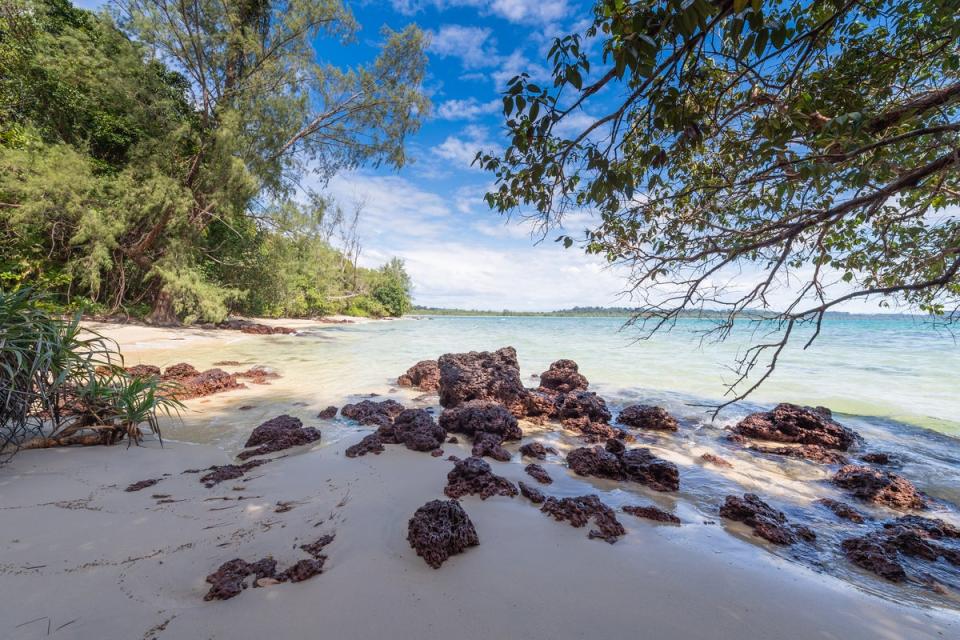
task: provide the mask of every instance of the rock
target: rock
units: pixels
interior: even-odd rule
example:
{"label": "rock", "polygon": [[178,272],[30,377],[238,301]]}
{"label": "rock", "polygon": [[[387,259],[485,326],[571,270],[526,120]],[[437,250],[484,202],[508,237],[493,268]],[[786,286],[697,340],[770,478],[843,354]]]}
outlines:
{"label": "rock", "polygon": [[535,464],[528,464],[524,469],[526,473],[542,484],[550,484],[554,481],[542,466]]}
{"label": "rock", "polygon": [[408,523],[408,541],[417,554],[425,560],[429,566],[438,569],[450,556],[461,553],[468,548],[480,544],[474,525],[457,500],[433,500],[418,508]]}
{"label": "rock", "polygon": [[400,386],[409,386],[417,388],[422,391],[428,392],[437,391],[440,385],[440,375],[438,362],[435,360],[424,360],[417,363],[408,369],[406,373],[398,377],[397,382]]}
{"label": "rock", "polygon": [[335,534],[328,534],[322,536],[313,542],[306,544],[300,546],[300,549],[317,559],[325,557],[321,551],[335,539]]}
{"label": "rock", "polygon": [[207,469],[208,473],[200,477],[199,479],[208,489],[224,481],[242,477],[245,473],[258,466],[265,464],[270,460],[251,460],[239,465],[230,465],[212,466]]}
{"label": "rock", "polygon": [[591,443],[606,441],[610,439],[616,438],[620,435],[618,431],[614,429],[609,425],[603,422],[593,422],[587,417],[579,418],[567,418],[562,421],[563,425],[568,428],[579,433],[584,440]]}
{"label": "rock", "polygon": [[748,493],[741,498],[736,496],[727,496],[724,504],[720,509],[720,515],[725,518],[736,521],[742,522],[753,529],[754,534],[778,545],[790,545],[797,542],[799,538],[809,538],[814,536],[809,529],[791,526],[783,513],[771,507],[754,494]]}
{"label": "rock", "polygon": [[652,505],[646,506],[629,505],[622,507],[623,511],[632,515],[656,521],[677,524],[681,524],[681,520],[673,514]]}
{"label": "rock", "polygon": [[276,570],[276,561],[268,557],[251,564],[239,558],[224,563],[213,573],[206,577],[206,582],[213,585],[203,599],[207,601],[216,599],[223,600],[229,599],[239,594],[242,590],[247,588],[246,579],[251,576],[257,581],[269,578],[280,580],[275,574]]}
{"label": "rock", "polygon": [[526,412],[527,391],[522,384],[515,350],[511,347],[505,347],[494,352],[475,352],[452,354],[445,354],[439,358],[440,381],[439,392],[441,406],[449,409],[460,405],[471,400],[485,400],[503,404],[514,416],[522,417]]}
{"label": "rock", "polygon": [[815,503],[824,506],[832,511],[836,515],[841,518],[856,523],[862,523],[869,518],[848,504],[828,498],[822,498],[815,501]]}
{"label": "rock", "polygon": [[560,394],[546,392],[538,390],[529,390],[528,388],[527,394],[525,410],[527,418],[539,418],[546,419],[556,417],[558,408],[557,404]]}
{"label": "rock", "polygon": [[281,581],[288,581],[294,583],[301,582],[321,573],[324,566],[325,556],[320,556],[319,558],[303,559],[297,562],[282,573],[277,576],[277,579]]}
{"label": "rock", "polygon": [[676,465],[655,456],[647,449],[641,448],[626,450],[622,443],[614,440],[608,442],[608,448],[597,446],[590,448],[579,448],[572,451],[567,455],[567,464],[576,473],[580,475],[600,477],[614,480],[639,482],[659,491],[676,491],[679,487],[679,473]]}
{"label": "rock", "polygon": [[480,458],[474,456],[454,462],[454,468],[447,475],[448,483],[443,492],[449,497],[456,499],[468,494],[478,495],[484,500],[491,496],[498,495],[513,497],[517,495],[517,488],[508,480],[493,473],[489,464]]}
{"label": "rock", "polygon": [[359,457],[371,453],[378,455],[384,451],[384,446],[380,436],[375,433],[366,436],[359,442],[348,447],[345,451],[346,456],[352,458]]}
{"label": "rock", "polygon": [[403,405],[391,398],[380,402],[367,400],[343,406],[340,412],[342,416],[356,421],[363,425],[390,426],[393,421],[404,409]]}
{"label": "rock", "polygon": [[409,449],[416,451],[430,451],[438,448],[444,441],[446,437],[446,431],[434,421],[433,417],[423,409],[407,409],[396,416],[392,428],[393,436],[398,444],[403,444]]}
{"label": "rock", "polygon": [[434,457],[440,457],[444,455],[444,453],[443,449],[436,449],[432,451],[431,452],[431,456]]}
{"label": "rock", "polygon": [[648,430],[669,431],[678,431],[678,421],[662,407],[641,404],[628,406],[621,411],[617,419],[618,423],[631,427]]}
{"label": "rock", "polygon": [[705,453],[700,456],[702,460],[716,465],[722,467],[728,468],[732,468],[733,466],[730,462],[723,458],[713,454],[709,453]]}
{"label": "rock", "polygon": [[516,417],[502,405],[495,402],[480,400],[471,400],[449,409],[444,410],[439,419],[439,423],[446,431],[460,433],[473,437],[477,432],[485,432],[499,435],[504,440],[518,440],[522,438],[522,431],[519,426]]}
{"label": "rock", "polygon": [[859,436],[853,431],[835,422],[829,409],[822,407],[811,408],[785,403],[776,406],[772,411],[755,413],[748,416],[733,428],[734,433],[751,438],[788,443],[819,445],[826,448],[846,451],[859,440]]}
{"label": "rock", "polygon": [[935,539],[942,539],[947,538],[960,539],[960,528],[950,524],[940,519],[928,518],[915,515],[902,516],[891,522],[884,523],[884,529],[890,529],[901,528],[905,527],[921,531],[926,535]]}
{"label": "rock", "polygon": [[237,457],[241,459],[245,459],[315,442],[321,438],[321,433],[316,429],[312,427],[303,428],[302,422],[297,418],[287,415],[282,415],[264,422],[253,430],[244,447],[258,447],[255,449],[241,452]]}
{"label": "rock", "polygon": [[818,445],[800,445],[798,446],[787,446],[773,447],[753,446],[747,447],[748,450],[770,455],[775,455],[801,459],[823,464],[844,465],[848,463],[848,459],[842,454],[835,450],[825,448]]}
{"label": "rock", "polygon": [[539,442],[531,442],[523,445],[519,448],[520,453],[524,456],[542,460],[545,460],[547,453],[557,455],[558,453],[556,449],[552,447],[547,447]]}
{"label": "rock", "polygon": [[480,457],[487,456],[502,462],[506,462],[510,460],[512,456],[502,445],[503,439],[501,435],[483,431],[475,433],[473,446],[471,452],[473,456]]}
{"label": "rock", "polygon": [[546,499],[543,493],[539,490],[520,480],[519,485],[521,495],[525,497],[533,503],[536,504],[542,504]]}
{"label": "rock", "polygon": [[266,380],[280,378],[280,375],[276,372],[266,367],[260,366],[256,366],[245,371],[234,374],[236,377],[249,379],[253,384],[269,384]]}
{"label": "rock", "polygon": [[278,326],[275,327],[260,323],[255,323],[247,320],[237,319],[228,319],[216,325],[217,329],[238,330],[244,333],[259,335],[288,334],[295,334],[296,330],[288,327]]}
{"label": "rock", "polygon": [[159,367],[147,364],[140,364],[124,369],[133,378],[143,378],[141,379],[157,378],[161,378],[161,371]]}
{"label": "rock", "polygon": [[317,418],[324,419],[330,419],[334,418],[337,414],[339,409],[336,406],[330,405],[317,414]]}
{"label": "rock", "polygon": [[136,492],[141,490],[155,485],[163,479],[161,478],[156,478],[154,479],[147,479],[135,482],[127,486],[125,489],[126,492]]}
{"label": "rock", "polygon": [[552,363],[547,370],[540,375],[540,390],[550,393],[568,393],[574,391],[586,390],[589,384],[586,378],[579,373],[577,363],[568,359],[562,359]]}
{"label": "rock", "polygon": [[850,491],[854,497],[864,501],[879,504],[898,509],[927,509],[927,501],[911,482],[899,475],[863,466],[853,465],[848,465],[841,468],[833,477],[834,484]]}
{"label": "rock", "polygon": [[604,400],[594,392],[579,391],[571,393],[564,394],[558,404],[557,414],[560,419],[564,420],[588,418],[591,422],[608,423],[612,416],[608,409]]}
{"label": "rock", "polygon": [[187,363],[179,363],[170,366],[165,369],[162,377],[166,380],[183,380],[198,375],[199,371],[194,367]]}
{"label": "rock", "polygon": [[898,560],[896,551],[874,536],[864,536],[842,540],[841,547],[850,562],[873,573],[893,582],[902,582],[906,580],[906,573],[904,568]]}
{"label": "rock", "polygon": [[452,444],[457,444],[459,443],[459,439],[455,436],[451,436],[447,441],[447,443]]}
{"label": "rock", "polygon": [[594,494],[582,496],[561,498],[548,497],[540,510],[558,521],[568,521],[571,526],[578,528],[583,527],[592,519],[596,528],[591,530],[588,535],[591,539],[598,538],[613,544],[618,538],[626,533],[625,529],[617,519],[613,510],[605,504]]}
{"label": "rock", "polygon": [[881,452],[866,453],[860,457],[860,460],[871,464],[886,465],[890,464],[893,460],[889,454]]}

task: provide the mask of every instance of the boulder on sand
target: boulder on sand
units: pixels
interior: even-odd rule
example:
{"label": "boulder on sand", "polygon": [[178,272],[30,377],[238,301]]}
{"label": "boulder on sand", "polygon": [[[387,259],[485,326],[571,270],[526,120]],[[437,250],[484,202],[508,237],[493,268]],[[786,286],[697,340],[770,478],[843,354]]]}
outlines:
{"label": "boulder on sand", "polygon": [[754,494],[748,493],[740,497],[730,495],[726,497],[725,503],[720,507],[720,515],[725,518],[736,521],[742,522],[753,529],[754,534],[778,545],[790,545],[796,542],[801,538],[809,540],[815,537],[812,531],[802,526],[792,526],[783,513],[773,508]]}
{"label": "boulder on sand", "polygon": [[410,367],[405,373],[398,377],[397,384],[401,386],[407,386],[416,388],[422,391],[429,392],[438,391],[440,380],[439,366],[437,360],[423,360]]}
{"label": "boulder on sand", "polygon": [[425,560],[429,566],[438,569],[450,556],[461,553],[468,548],[479,544],[477,532],[472,522],[457,500],[432,500],[416,510],[408,525],[408,541],[417,554]]}
{"label": "boulder on sand", "polygon": [[678,421],[662,407],[638,404],[625,407],[620,413],[617,419],[618,423],[631,427],[648,430],[669,431],[678,431]]}
{"label": "boulder on sand", "polygon": [[557,450],[552,447],[548,447],[539,442],[534,441],[526,443],[519,448],[520,453],[524,456],[545,460],[547,453],[557,455]]}
{"label": "boulder on sand", "polygon": [[567,464],[577,475],[592,476],[621,481],[632,481],[644,484],[658,491],[675,491],[679,489],[679,472],[675,464],[657,457],[645,448],[626,449],[621,441],[610,440],[606,448],[600,446],[577,448],[567,454]]}
{"label": "boulder on sand", "polygon": [[447,475],[448,483],[444,490],[447,496],[456,499],[468,494],[478,495],[483,499],[496,495],[511,497],[516,496],[518,492],[516,487],[508,480],[493,473],[489,464],[481,458],[473,456],[468,458],[455,461],[453,469]]}
{"label": "boulder on sand", "polygon": [[479,432],[493,433],[502,436],[503,440],[518,440],[522,438],[522,431],[519,426],[516,417],[501,404],[495,402],[483,400],[470,400],[455,407],[444,410],[439,419],[440,425],[447,431],[473,436]]}
{"label": "boulder on sand", "polygon": [[367,399],[360,402],[344,405],[340,412],[342,416],[356,421],[363,425],[376,425],[380,426],[392,424],[394,419],[405,409],[398,401],[390,399],[378,402]]}
{"label": "boulder on sand", "polygon": [[568,521],[571,526],[579,528],[584,526],[592,519],[596,528],[589,531],[589,539],[598,538],[613,544],[618,538],[626,533],[625,529],[617,519],[613,510],[594,494],[582,496],[559,498],[551,497],[547,498],[541,509],[542,512],[548,514],[558,521]]}
{"label": "boulder on sand", "polygon": [[732,428],[735,434],[751,438],[787,443],[819,445],[826,448],[845,451],[859,441],[859,436],[853,431],[835,422],[829,409],[822,407],[810,408],[782,402],[771,411],[751,414]]}
{"label": "boulder on sand", "polygon": [[391,428],[380,428],[384,431],[391,429],[395,441],[399,444],[403,444],[409,449],[416,451],[431,451],[441,446],[446,438],[446,431],[434,421],[433,417],[426,411],[422,409],[407,409],[397,415]]}
{"label": "boulder on sand", "polygon": [[244,446],[245,448],[258,447],[255,449],[241,452],[237,457],[242,459],[274,452],[314,442],[321,438],[321,433],[316,428],[310,427],[304,428],[302,422],[297,418],[287,415],[281,415],[264,422],[253,430]]}
{"label": "boulder on sand", "polygon": [[439,388],[440,404],[445,408],[452,408],[471,400],[486,400],[503,404],[514,416],[521,417],[525,415],[527,392],[521,381],[516,352],[512,347],[505,347],[493,352],[476,352],[443,354],[438,361],[440,376]]}
{"label": "boulder on sand", "polygon": [[933,562],[942,557],[948,562],[960,567],[960,550],[956,544],[949,547],[941,543],[946,539],[960,539],[960,529],[941,520],[924,518],[919,516],[905,516],[883,524],[882,528],[863,536],[848,538],[842,542],[841,547],[850,562],[892,582],[903,582],[908,578],[900,558],[900,554]]}

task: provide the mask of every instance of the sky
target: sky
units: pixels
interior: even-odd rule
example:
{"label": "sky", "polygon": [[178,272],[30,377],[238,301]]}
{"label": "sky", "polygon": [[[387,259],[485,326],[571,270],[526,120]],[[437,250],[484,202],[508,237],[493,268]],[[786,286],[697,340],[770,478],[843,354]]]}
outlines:
{"label": "sky", "polygon": [[[434,106],[419,131],[407,140],[408,165],[399,170],[366,168],[337,174],[322,190],[346,211],[362,208],[359,230],[362,244],[361,265],[375,267],[395,256],[403,259],[413,282],[414,303],[424,306],[469,309],[553,310],[581,306],[631,306],[631,300],[621,294],[627,283],[625,271],[609,267],[600,256],[587,256],[576,245],[568,250],[554,240],[562,232],[578,238],[592,219],[586,211],[565,216],[563,229],[552,229],[546,236],[535,233],[531,223],[516,216],[510,219],[488,208],[482,195],[493,187],[492,175],[470,165],[478,150],[496,151],[506,147],[500,96],[508,80],[523,70],[539,80],[549,80],[548,51],[555,37],[569,33],[582,33],[592,20],[591,0],[356,0],[348,3],[362,28],[353,42],[343,45],[327,40],[317,43],[318,54],[323,60],[346,66],[373,61],[381,45],[380,30],[385,25],[397,31],[414,21],[428,33],[430,41],[425,88]],[[747,289],[760,278],[759,272],[733,275],[732,291]],[[770,298],[773,308],[782,308],[789,301],[789,286]],[[843,310],[877,312],[876,302],[860,302]],[[105,0],[74,0],[77,5],[95,9]]]}

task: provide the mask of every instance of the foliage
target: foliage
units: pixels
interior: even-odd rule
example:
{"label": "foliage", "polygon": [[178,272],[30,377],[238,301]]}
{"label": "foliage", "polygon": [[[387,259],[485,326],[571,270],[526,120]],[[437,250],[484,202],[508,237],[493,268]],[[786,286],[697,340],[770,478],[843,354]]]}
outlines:
{"label": "foliage", "polygon": [[28,287],[14,292],[0,291],[0,446],[0,459],[11,456],[18,448],[70,444],[109,444],[128,436],[131,441],[140,442],[140,425],[145,424],[159,436],[158,413],[176,413],[182,405],[170,397],[164,383],[151,379],[133,379],[125,373],[115,343],[89,330],[80,327],[78,314],[67,320],[60,319],[45,309],[43,298]]}
{"label": "foliage", "polygon": [[[502,99],[512,142],[502,156],[477,156],[481,165],[496,175],[497,188],[486,195],[490,206],[504,212],[531,205],[547,229],[573,207],[594,210],[596,221],[581,240],[586,251],[631,268],[631,289],[642,300],[640,318],[650,331],[670,326],[684,309],[707,308],[725,311],[712,335],[723,339],[744,310],[777,308],[776,330],[744,354],[731,387],[732,401],[743,397],[769,376],[798,324],[813,323],[815,338],[827,311],[849,300],[870,298],[953,318],[960,301],[960,121],[960,25],[957,0],[883,0],[806,2],[797,0],[599,0],[587,32],[558,38],[548,55],[553,62],[552,87],[542,87],[525,74],[513,79]],[[761,360],[768,365],[759,379],[747,379]],[[557,239],[571,247],[575,238],[563,236]]]}
{"label": "foliage", "polygon": [[[121,1],[114,5],[116,19],[74,8],[67,0],[6,0],[0,9],[0,287],[31,285],[53,293],[58,303],[72,309],[138,312],[146,305],[154,322],[219,321],[230,311],[317,313],[331,307],[330,299],[356,293],[341,279],[325,281],[342,261],[329,237],[300,237],[301,230],[284,225],[291,208],[309,213],[314,205],[313,193],[306,204],[290,204],[291,196],[309,167],[321,171],[319,185],[337,170],[365,163],[403,165],[403,142],[428,106],[421,90],[424,63],[422,34],[412,27],[398,33],[385,33],[382,54],[367,67],[341,68],[317,62],[318,37],[348,38],[358,27],[341,2],[235,0],[186,4],[155,0]],[[288,275],[274,268],[298,254],[323,258],[323,268]]]}

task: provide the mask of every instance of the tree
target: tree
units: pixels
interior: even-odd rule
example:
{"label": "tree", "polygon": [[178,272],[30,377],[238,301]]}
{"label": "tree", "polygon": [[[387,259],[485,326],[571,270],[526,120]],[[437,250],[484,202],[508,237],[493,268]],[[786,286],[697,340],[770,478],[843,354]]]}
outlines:
{"label": "tree", "polygon": [[[725,313],[709,334],[726,339],[738,318],[755,309],[766,312],[756,326],[771,334],[755,341],[738,362],[728,404],[746,396],[770,375],[786,345],[801,332],[807,346],[818,336],[826,313],[847,301],[869,298],[955,320],[960,300],[960,139],[960,22],[956,0],[767,0],[601,0],[587,32],[558,38],[551,49],[552,87],[541,87],[525,73],[511,81],[502,100],[512,143],[501,156],[478,155],[478,163],[495,174],[497,187],[485,197],[501,213],[530,207],[546,231],[573,207],[594,210],[598,221],[579,239],[586,251],[629,268],[628,290],[640,300],[636,321],[649,332],[672,326],[684,311],[720,308]],[[745,289],[727,287],[745,268],[751,276]],[[774,311],[771,298],[779,293],[786,301]],[[574,237],[557,238],[570,247]]]}

